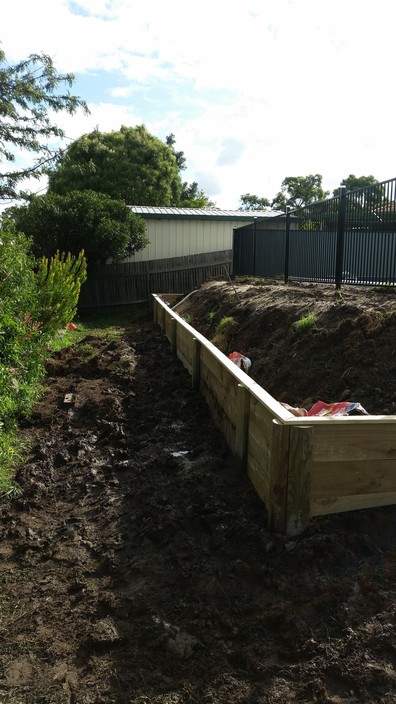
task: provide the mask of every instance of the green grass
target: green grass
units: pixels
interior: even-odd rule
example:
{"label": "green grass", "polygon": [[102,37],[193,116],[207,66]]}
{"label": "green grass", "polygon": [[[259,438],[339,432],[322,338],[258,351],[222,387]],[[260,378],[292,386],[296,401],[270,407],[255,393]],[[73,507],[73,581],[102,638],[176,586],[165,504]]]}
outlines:
{"label": "green grass", "polygon": [[216,327],[215,331],[216,333],[217,334],[225,330],[228,326],[232,324],[234,320],[234,318],[230,316],[224,316],[220,321]]}
{"label": "green grass", "polygon": [[73,321],[77,327],[77,330],[66,329],[58,332],[51,343],[50,347],[51,351],[57,351],[64,348],[81,341],[86,335],[91,335],[108,340],[116,339],[122,336],[126,330],[130,329],[137,323],[149,315],[147,310],[129,312],[121,311],[81,316],[76,317]]}
{"label": "green grass", "polygon": [[309,314],[305,316],[303,316],[297,321],[293,324],[296,330],[300,332],[305,332],[314,326],[316,321],[316,316],[313,314]]}

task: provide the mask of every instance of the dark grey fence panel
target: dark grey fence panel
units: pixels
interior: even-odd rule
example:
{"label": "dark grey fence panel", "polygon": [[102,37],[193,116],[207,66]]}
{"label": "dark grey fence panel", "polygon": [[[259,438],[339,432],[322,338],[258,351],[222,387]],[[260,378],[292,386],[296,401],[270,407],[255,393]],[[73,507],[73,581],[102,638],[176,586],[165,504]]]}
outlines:
{"label": "dark grey fence panel", "polygon": [[[256,218],[252,223],[236,229],[234,235],[234,275],[250,275],[271,276],[284,274],[284,280],[295,279],[313,281],[334,282],[338,289],[342,283],[371,285],[384,284],[396,284],[396,178],[345,193],[345,186],[339,188],[339,195],[325,201],[317,202],[275,218],[270,217]],[[277,237],[271,241],[269,237],[265,240],[260,239],[262,231],[270,232],[274,228],[284,228],[285,238]],[[278,263],[282,257],[281,246],[283,246],[283,262],[281,267]]]}
{"label": "dark grey fence panel", "polygon": [[285,235],[285,231],[277,229],[261,229],[259,226],[255,227],[251,226],[234,232],[233,265],[233,273],[239,276],[245,275],[267,277],[278,277],[283,275],[284,265]]}
{"label": "dark grey fence panel", "polygon": [[239,275],[252,275],[255,267],[255,252],[254,231],[253,227],[250,226],[243,230],[243,235],[241,231],[234,230],[233,245],[233,272]]}
{"label": "dark grey fence panel", "polygon": [[291,231],[289,243],[289,278],[303,280],[327,282],[333,282],[335,275],[335,262],[336,244],[337,232],[324,231],[302,231]]}
{"label": "dark grey fence panel", "polygon": [[344,282],[349,283],[376,284],[392,284],[396,282],[396,232],[378,232],[354,230],[345,232],[344,261]]}
{"label": "dark grey fence panel", "polygon": [[255,275],[265,277],[282,277],[284,268],[285,232],[281,230],[264,230],[256,229],[256,244]]}

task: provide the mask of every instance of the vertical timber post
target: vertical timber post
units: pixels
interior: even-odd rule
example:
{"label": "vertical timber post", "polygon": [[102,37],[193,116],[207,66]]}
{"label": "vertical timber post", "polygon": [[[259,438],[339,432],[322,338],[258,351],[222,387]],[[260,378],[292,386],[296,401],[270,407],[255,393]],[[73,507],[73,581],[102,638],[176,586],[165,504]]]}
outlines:
{"label": "vertical timber post", "polygon": [[250,395],[248,389],[242,384],[238,384],[237,391],[237,411],[236,424],[235,447],[235,453],[238,465],[241,470],[246,470],[247,464],[248,440],[249,413],[250,411]]}
{"label": "vertical timber post", "polygon": [[339,205],[338,213],[337,232],[336,252],[335,273],[335,277],[336,289],[340,289],[342,282],[342,276],[344,253],[344,237],[345,231],[346,209],[346,186],[340,186]]}
{"label": "vertical timber post", "polygon": [[158,302],[156,298],[154,296],[153,298],[153,311],[154,323],[157,324],[158,322]]}
{"label": "vertical timber post", "polygon": [[300,534],[304,531],[308,524],[310,516],[311,465],[312,460],[313,426],[291,426],[290,431],[289,454],[289,462],[287,492],[286,525],[286,533],[291,536]]}
{"label": "vertical timber post", "polygon": [[287,495],[288,485],[289,443],[290,426],[285,425],[274,419],[272,427],[271,450],[270,480],[269,503],[267,508],[268,512],[268,521],[270,530],[278,533],[285,534],[286,530]]}
{"label": "vertical timber post", "polygon": [[200,360],[201,344],[199,340],[195,337],[193,338],[192,359],[192,390],[200,390]]}
{"label": "vertical timber post", "polygon": [[165,333],[165,309],[163,305],[160,306],[159,317],[159,323],[162,335],[163,334]]}
{"label": "vertical timber post", "polygon": [[169,323],[170,323],[169,336],[170,347],[173,353],[174,351],[175,353],[177,347],[176,343],[177,327],[176,319],[173,317],[171,317]]}

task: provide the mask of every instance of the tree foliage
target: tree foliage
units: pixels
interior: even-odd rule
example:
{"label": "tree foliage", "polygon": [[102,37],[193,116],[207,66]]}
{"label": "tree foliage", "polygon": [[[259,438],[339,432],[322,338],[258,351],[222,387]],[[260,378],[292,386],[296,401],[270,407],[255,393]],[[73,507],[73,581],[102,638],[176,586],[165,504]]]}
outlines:
{"label": "tree foliage", "polygon": [[[345,186],[346,191],[350,191],[374,185],[374,184],[378,183],[377,179],[372,175],[366,176],[362,176],[358,177],[351,173],[348,177],[343,179],[340,184],[341,186]],[[339,187],[333,190],[333,196],[338,196],[340,191]]]}
{"label": "tree foliage", "polygon": [[95,191],[105,193],[130,205],[202,207],[211,203],[196,182],[189,184],[181,179],[180,172],[186,168],[186,161],[183,151],[175,151],[175,138],[173,134],[166,136],[166,144],[148,132],[144,125],[133,127],[124,126],[118,131],[103,134],[97,130],[80,138],[72,143],[49,174],[49,192],[61,194],[67,193],[70,189],[77,190],[89,189]]}
{"label": "tree foliage", "polygon": [[52,193],[32,197],[29,204],[18,208],[9,209],[8,216],[14,220],[16,228],[30,237],[33,242],[33,252],[38,257],[50,257],[55,255],[57,251],[68,252],[76,256],[83,249],[89,263],[105,262],[110,258],[117,260],[139,251],[147,244],[144,221],[132,212],[124,202],[114,199],[107,195],[86,190],[87,191],[71,191],[63,195]]}
{"label": "tree foliage", "polygon": [[104,193],[129,205],[138,205],[167,206],[178,202],[182,188],[178,165],[172,149],[147,131],[144,124],[133,128],[124,126],[120,130],[107,133],[94,132],[84,135],[71,144],[61,157],[56,168],[49,175],[49,193],[65,194],[70,190],[89,190]]}
{"label": "tree foliage", "polygon": [[256,210],[264,210],[270,207],[270,202],[267,198],[263,197],[259,197],[249,193],[247,193],[240,196],[241,206],[240,204],[239,210],[243,211]]}
{"label": "tree foliage", "polygon": [[182,190],[179,202],[179,207],[194,208],[214,207],[215,206],[214,202],[209,199],[199,187],[197,182],[195,181],[191,183],[183,182],[182,186]]}
{"label": "tree foliage", "polygon": [[287,206],[293,210],[309,205],[314,202],[324,200],[330,193],[322,189],[322,175],[318,174],[311,174],[305,177],[286,177],[281,184],[281,191],[276,195],[271,204],[274,209],[285,211]]}
{"label": "tree foliage", "polygon": [[3,467],[15,457],[7,434],[14,428],[16,417],[28,411],[37,397],[37,382],[42,378],[44,371],[43,360],[44,348],[40,317],[39,293],[34,274],[35,261],[30,252],[30,241],[22,234],[15,232],[10,222],[4,220],[0,222],[0,403],[0,487]]}
{"label": "tree foliage", "polygon": [[[73,74],[61,74],[55,69],[52,59],[44,54],[32,54],[22,61],[14,65],[8,65],[4,52],[0,51],[0,200],[13,200],[21,195],[19,188],[22,181],[28,177],[40,177],[57,154],[50,143],[53,138],[61,139],[65,136],[64,131],[51,121],[51,113],[64,111],[73,115],[79,107],[88,112],[86,103],[79,98],[70,94],[69,90],[74,80]],[[31,167],[19,169],[12,167],[18,153],[27,151],[36,155],[36,161]]]}

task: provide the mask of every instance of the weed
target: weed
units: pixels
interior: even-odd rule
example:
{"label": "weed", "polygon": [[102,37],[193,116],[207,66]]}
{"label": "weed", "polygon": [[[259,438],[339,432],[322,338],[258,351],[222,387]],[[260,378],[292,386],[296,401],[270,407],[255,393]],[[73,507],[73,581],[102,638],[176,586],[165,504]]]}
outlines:
{"label": "weed", "polygon": [[215,331],[216,333],[217,334],[225,330],[228,326],[232,324],[234,320],[234,318],[230,316],[224,316],[220,321],[216,327]]}
{"label": "weed", "polygon": [[343,294],[340,289],[336,289],[335,295],[343,304],[345,301],[345,299]]}
{"label": "weed", "polygon": [[316,321],[316,317],[315,315],[311,313],[301,317],[300,319],[293,324],[296,330],[300,332],[305,332],[312,327],[313,327]]}
{"label": "weed", "polygon": [[214,311],[210,311],[207,315],[207,319],[210,324],[212,324],[214,321],[216,314],[216,312]]}
{"label": "weed", "polygon": [[191,326],[193,320],[191,315],[190,314],[186,314],[182,316],[186,323],[190,324]]}

